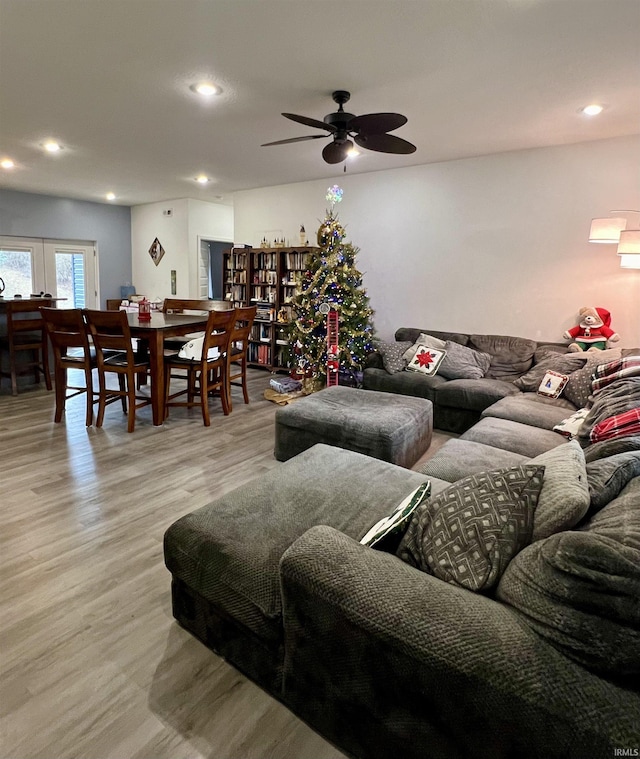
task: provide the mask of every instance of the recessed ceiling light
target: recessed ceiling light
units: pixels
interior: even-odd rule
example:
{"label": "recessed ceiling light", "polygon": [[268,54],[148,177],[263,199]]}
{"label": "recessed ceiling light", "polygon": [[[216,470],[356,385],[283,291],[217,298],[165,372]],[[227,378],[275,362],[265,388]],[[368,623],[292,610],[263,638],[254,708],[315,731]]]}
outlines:
{"label": "recessed ceiling light", "polygon": [[44,148],[47,152],[54,153],[61,151],[61,146],[57,142],[53,141],[48,141],[44,144]]}
{"label": "recessed ceiling light", "polygon": [[202,82],[191,85],[190,89],[195,92],[205,97],[215,96],[221,94],[222,90],[220,87],[210,82]]}
{"label": "recessed ceiling light", "polygon": [[199,183],[204,185],[208,183],[210,180],[206,175],[199,175],[199,176],[195,178],[195,181]]}
{"label": "recessed ceiling light", "polygon": [[106,199],[110,201],[112,201],[116,199],[116,195],[112,192],[110,192],[106,194]]}
{"label": "recessed ceiling light", "polygon": [[588,116],[592,116],[599,115],[603,110],[603,106],[596,104],[591,104],[581,109],[581,112]]}
{"label": "recessed ceiling light", "polygon": [[14,167],[15,166],[14,161],[8,158],[6,158],[1,160],[0,162],[0,166],[4,169],[10,169]]}

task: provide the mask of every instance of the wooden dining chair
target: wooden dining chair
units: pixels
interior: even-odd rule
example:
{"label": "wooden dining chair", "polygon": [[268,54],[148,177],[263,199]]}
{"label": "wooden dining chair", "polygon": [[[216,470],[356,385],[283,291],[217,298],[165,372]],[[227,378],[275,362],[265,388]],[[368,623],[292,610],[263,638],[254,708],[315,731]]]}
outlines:
{"label": "wooden dining chair", "polygon": [[[134,351],[131,340],[131,335],[126,313],[122,311],[97,311],[84,309],[83,315],[96,352],[96,361],[99,381],[97,427],[102,427],[106,406],[121,399],[123,412],[128,414],[128,432],[134,432],[136,410],[150,404],[151,398],[136,393],[136,377],[142,374],[146,375],[150,362],[139,357]],[[114,373],[118,379],[119,389],[107,388],[106,379],[107,373]]]}
{"label": "wooden dining chair", "polygon": [[[201,406],[204,425],[210,427],[209,395],[219,393],[224,414],[228,415],[231,411],[228,396],[228,356],[235,316],[235,310],[210,311],[202,342],[202,349],[199,359],[180,358],[179,355],[165,356],[165,416],[168,417],[170,406],[181,406],[186,407]],[[177,369],[186,370],[187,388],[171,394],[170,390],[172,371]],[[184,395],[188,396],[186,401],[174,400]]]}
{"label": "wooden dining chair", "polygon": [[[6,334],[0,337],[0,382],[3,376],[10,378],[13,396],[18,395],[18,385],[17,378],[22,375],[33,373],[35,385],[40,382],[40,372],[44,375],[47,390],[52,390],[52,385],[49,367],[49,357],[44,332],[44,324],[39,309],[39,305],[51,305],[52,301],[42,300],[35,306],[33,301],[9,301],[5,304],[6,322]],[[5,353],[8,357],[9,366],[8,371],[2,368]]]}
{"label": "wooden dining chair", "polygon": [[232,411],[231,385],[238,386],[242,388],[245,405],[249,403],[246,372],[247,368],[247,358],[249,343],[249,338],[257,310],[257,306],[235,308],[235,325],[232,332],[228,370],[228,385],[229,407]]}
{"label": "wooden dining chair", "polygon": [[[162,312],[166,314],[201,313],[207,313],[214,310],[215,302],[207,299],[193,299],[165,298],[163,303]],[[178,352],[182,345],[190,340],[203,335],[203,331],[188,334],[181,337],[170,337],[165,340],[165,349],[169,352]]]}
{"label": "wooden dining chair", "polygon": [[207,312],[215,310],[214,306],[219,302],[206,299],[191,299],[165,298],[162,309],[163,313]]}
{"label": "wooden dining chair", "polygon": [[[54,421],[59,424],[65,410],[67,399],[86,392],[86,426],[91,426],[93,421],[93,393],[92,370],[97,367],[96,355],[90,346],[81,309],[61,309],[44,307],[40,309],[43,320],[46,334],[51,344],[54,361],[54,378],[56,402]],[[84,372],[85,382],[84,386],[71,385],[68,381],[68,373],[70,369]]]}

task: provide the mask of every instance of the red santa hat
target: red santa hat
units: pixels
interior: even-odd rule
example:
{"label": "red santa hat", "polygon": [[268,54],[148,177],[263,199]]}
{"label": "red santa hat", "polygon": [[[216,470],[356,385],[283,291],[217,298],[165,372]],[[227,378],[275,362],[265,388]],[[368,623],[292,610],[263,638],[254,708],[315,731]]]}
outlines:
{"label": "red santa hat", "polygon": [[610,313],[606,308],[596,307],[596,311],[602,320],[604,327],[610,327],[611,321],[611,317]]}

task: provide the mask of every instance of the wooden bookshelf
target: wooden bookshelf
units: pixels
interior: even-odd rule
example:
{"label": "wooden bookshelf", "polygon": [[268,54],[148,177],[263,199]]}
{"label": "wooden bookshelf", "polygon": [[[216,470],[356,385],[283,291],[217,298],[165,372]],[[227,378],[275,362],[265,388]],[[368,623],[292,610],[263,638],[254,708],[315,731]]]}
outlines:
{"label": "wooden bookshelf", "polygon": [[318,248],[306,246],[273,248],[233,248],[223,254],[224,299],[234,306],[257,305],[257,312],[249,343],[248,363],[252,366],[265,368],[272,371],[288,371],[287,362],[288,343],[286,335],[286,327],[293,314],[291,304],[298,291],[302,278],[313,254]]}

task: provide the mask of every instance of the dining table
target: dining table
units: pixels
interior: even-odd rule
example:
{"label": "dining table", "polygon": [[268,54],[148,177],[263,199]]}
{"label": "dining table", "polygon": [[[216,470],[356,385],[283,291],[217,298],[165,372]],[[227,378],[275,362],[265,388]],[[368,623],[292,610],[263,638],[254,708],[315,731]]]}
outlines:
{"label": "dining table", "polygon": [[148,349],[150,384],[150,393],[154,426],[159,426],[163,424],[165,416],[165,379],[164,346],[165,338],[183,336],[203,328],[209,318],[207,313],[164,313],[157,311],[152,311],[150,321],[140,320],[138,312],[127,312],[127,317],[132,337],[142,341]]}

